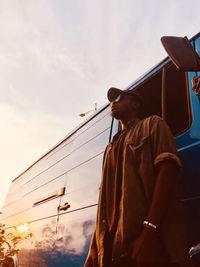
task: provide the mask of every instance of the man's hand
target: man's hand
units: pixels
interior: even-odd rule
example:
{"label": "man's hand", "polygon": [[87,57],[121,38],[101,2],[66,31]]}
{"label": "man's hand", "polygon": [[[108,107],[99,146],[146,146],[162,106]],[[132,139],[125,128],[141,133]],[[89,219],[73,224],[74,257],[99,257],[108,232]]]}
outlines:
{"label": "man's hand", "polygon": [[138,264],[151,263],[156,263],[167,261],[167,255],[166,255],[162,244],[157,232],[152,229],[149,229],[145,228],[144,230],[137,240],[134,242],[133,249],[131,257],[133,261],[137,262]]}

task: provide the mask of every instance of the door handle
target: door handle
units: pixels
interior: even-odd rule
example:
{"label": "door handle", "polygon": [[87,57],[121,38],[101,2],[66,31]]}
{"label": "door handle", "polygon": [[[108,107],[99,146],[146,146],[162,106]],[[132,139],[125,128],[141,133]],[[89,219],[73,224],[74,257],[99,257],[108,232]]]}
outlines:
{"label": "door handle", "polygon": [[63,211],[61,210],[65,211],[71,207],[69,203],[67,202],[63,205],[59,205],[57,209],[59,210],[57,211]]}

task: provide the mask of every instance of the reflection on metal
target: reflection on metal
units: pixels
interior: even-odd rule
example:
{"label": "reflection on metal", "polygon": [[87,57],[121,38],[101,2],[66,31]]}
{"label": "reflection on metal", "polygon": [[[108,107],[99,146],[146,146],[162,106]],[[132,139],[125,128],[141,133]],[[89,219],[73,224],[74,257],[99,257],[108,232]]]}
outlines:
{"label": "reflection on metal", "polygon": [[[24,266],[28,267],[28,266],[57,267],[69,266],[83,267],[84,263],[86,259],[89,248],[92,233],[93,233],[95,224],[95,220],[89,218],[81,220],[82,216],[87,217],[87,213],[90,218],[90,212],[91,211],[83,211],[80,215],[71,213],[70,217],[66,217],[59,223],[58,228],[57,233],[55,229],[56,220],[49,220],[45,222],[41,226],[41,223],[31,225],[31,229],[33,232],[33,238],[31,239],[23,240],[23,244],[21,244],[19,252],[20,266],[22,262]],[[94,213],[96,213],[96,209],[94,209]]]}
{"label": "reflection on metal", "polygon": [[58,197],[64,195],[65,191],[65,187],[64,187],[62,188],[61,188],[58,190],[45,196],[45,197],[38,199],[35,203],[34,201],[33,206],[36,206],[50,200]]}
{"label": "reflection on metal", "polygon": [[63,205],[59,205],[58,207],[58,211],[63,211],[61,210],[65,211],[70,208],[70,204],[67,202]]}
{"label": "reflection on metal", "polygon": [[22,233],[23,232],[29,232],[27,231],[31,229],[29,227],[28,224],[22,224],[18,226],[17,225],[17,230]]}

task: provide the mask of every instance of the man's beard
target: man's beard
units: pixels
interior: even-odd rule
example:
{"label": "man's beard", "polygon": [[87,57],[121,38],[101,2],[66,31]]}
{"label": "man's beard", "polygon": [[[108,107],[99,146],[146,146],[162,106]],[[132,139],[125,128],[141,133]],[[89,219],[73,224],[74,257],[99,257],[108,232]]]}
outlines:
{"label": "man's beard", "polygon": [[122,114],[119,112],[111,112],[111,116],[116,119],[119,120],[122,118]]}

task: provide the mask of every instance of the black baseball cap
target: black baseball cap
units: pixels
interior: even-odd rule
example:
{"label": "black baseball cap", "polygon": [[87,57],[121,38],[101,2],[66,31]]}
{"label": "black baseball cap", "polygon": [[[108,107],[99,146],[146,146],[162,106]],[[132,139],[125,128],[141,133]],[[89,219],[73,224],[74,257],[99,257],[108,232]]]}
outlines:
{"label": "black baseball cap", "polygon": [[137,90],[127,91],[126,89],[126,91],[113,87],[112,87],[108,90],[107,95],[107,97],[110,102],[114,101],[119,95],[126,95],[133,99],[133,100],[136,99],[140,102],[141,106],[139,107],[142,107],[143,103],[143,98],[141,94],[138,90],[136,91]]}

